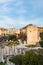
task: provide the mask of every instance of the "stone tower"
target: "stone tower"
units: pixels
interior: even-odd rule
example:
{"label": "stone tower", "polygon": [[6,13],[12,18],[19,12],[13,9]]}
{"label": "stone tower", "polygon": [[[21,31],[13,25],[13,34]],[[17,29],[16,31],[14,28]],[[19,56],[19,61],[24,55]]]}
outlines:
{"label": "stone tower", "polygon": [[27,28],[27,45],[36,45],[37,41],[38,43],[40,39],[39,35],[40,37],[39,32],[38,26],[37,28],[35,25],[29,24]]}

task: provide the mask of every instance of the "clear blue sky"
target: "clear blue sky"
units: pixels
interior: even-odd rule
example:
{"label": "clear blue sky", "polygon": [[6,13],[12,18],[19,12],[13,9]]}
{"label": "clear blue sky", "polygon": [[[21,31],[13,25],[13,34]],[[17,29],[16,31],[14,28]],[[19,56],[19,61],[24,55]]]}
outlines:
{"label": "clear blue sky", "polygon": [[28,24],[34,24],[38,26],[43,26],[43,0],[0,0],[0,27],[9,28],[13,27],[18,28],[20,28],[26,26]]}

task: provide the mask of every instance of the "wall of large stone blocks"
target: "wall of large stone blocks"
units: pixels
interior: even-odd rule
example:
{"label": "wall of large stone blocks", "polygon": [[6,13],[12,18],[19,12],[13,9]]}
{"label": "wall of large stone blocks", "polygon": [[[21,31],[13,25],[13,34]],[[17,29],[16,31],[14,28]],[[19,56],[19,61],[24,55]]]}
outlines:
{"label": "wall of large stone blocks", "polygon": [[27,29],[27,44],[30,45],[36,45],[37,42],[39,42],[40,36],[39,35],[39,31],[37,27],[35,26],[29,26]]}

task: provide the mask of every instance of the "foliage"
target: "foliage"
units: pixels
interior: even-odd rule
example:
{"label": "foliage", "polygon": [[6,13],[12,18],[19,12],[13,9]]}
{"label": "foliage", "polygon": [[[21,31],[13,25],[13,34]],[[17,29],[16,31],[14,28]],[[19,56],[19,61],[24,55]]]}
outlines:
{"label": "foliage", "polygon": [[43,49],[38,49],[38,51],[37,52],[41,55],[43,55]]}
{"label": "foliage", "polygon": [[30,52],[26,52],[26,53],[23,57],[23,61],[22,59],[23,63],[22,65],[40,65],[38,59],[38,55],[37,55],[32,51],[28,51]]}
{"label": "foliage", "polygon": [[15,45],[13,46],[20,44],[16,41],[10,41],[12,42],[8,42],[6,45],[6,46],[10,46]]}
{"label": "foliage", "polygon": [[19,35],[19,39],[23,40],[21,41],[27,40],[27,37],[26,33],[22,33]]}
{"label": "foliage", "polygon": [[18,57],[18,55],[11,59],[9,60],[12,62],[16,64],[17,65],[43,65],[43,56],[38,55],[36,54],[32,51],[29,51],[24,54],[26,55],[19,55]]}
{"label": "foliage", "polygon": [[13,59],[10,59],[8,60],[14,63],[16,64],[14,65],[22,65],[22,56],[20,55],[15,56]]}
{"label": "foliage", "polygon": [[6,36],[1,36],[0,38],[0,42],[5,42],[6,40],[10,41],[8,40],[16,41],[17,39],[16,35],[4,35]]}
{"label": "foliage", "polygon": [[43,41],[41,41],[39,42],[41,47],[43,47]]}
{"label": "foliage", "polygon": [[6,36],[1,36],[0,39],[0,46],[2,47],[6,46],[10,46],[14,45],[14,46],[18,44],[19,44],[18,39],[17,41],[16,35],[4,35]]}
{"label": "foliage", "polygon": [[41,41],[39,42],[41,47],[43,47],[43,32],[41,32],[40,35]]}
{"label": "foliage", "polygon": [[0,42],[3,42],[7,40],[7,36],[1,36],[0,38]]}
{"label": "foliage", "polygon": [[40,65],[43,65],[43,56],[41,55],[38,56]]}
{"label": "foliage", "polygon": [[17,40],[16,35],[8,35],[7,38],[8,36],[8,40],[15,40],[13,41]]}
{"label": "foliage", "polygon": [[5,65],[7,63],[0,62],[0,65]]}
{"label": "foliage", "polygon": [[43,40],[43,32],[41,33],[40,34],[41,40]]}

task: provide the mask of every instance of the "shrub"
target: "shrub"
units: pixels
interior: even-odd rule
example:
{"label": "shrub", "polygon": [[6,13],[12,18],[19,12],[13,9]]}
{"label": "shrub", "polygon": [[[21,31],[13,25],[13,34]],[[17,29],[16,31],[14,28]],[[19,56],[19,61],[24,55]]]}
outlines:
{"label": "shrub", "polygon": [[8,60],[14,63],[16,64],[14,65],[22,65],[22,56],[20,55],[15,56],[13,59],[10,59]]}
{"label": "shrub", "polygon": [[30,52],[26,52],[26,53],[23,57],[22,62],[23,60],[23,64],[21,65],[41,65],[39,64],[38,55],[37,55],[32,51],[28,51]]}
{"label": "shrub", "polygon": [[43,47],[43,41],[41,41],[39,42],[41,47]]}

